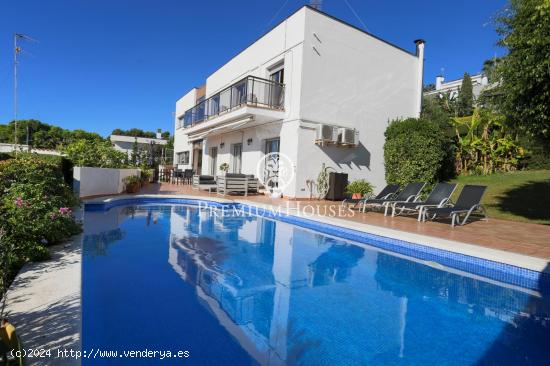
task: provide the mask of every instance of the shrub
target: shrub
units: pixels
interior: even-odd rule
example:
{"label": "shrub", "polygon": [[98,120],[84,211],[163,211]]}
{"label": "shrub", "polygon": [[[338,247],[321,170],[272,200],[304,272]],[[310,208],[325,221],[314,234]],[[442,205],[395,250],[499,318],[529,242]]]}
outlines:
{"label": "shrub", "polygon": [[83,139],[74,142],[67,146],[64,150],[68,158],[73,162],[75,166],[97,167],[106,168],[123,168],[128,166],[128,156],[123,152],[117,150],[111,146],[110,142],[106,141],[92,141]]}
{"label": "shrub", "polygon": [[139,176],[132,175],[132,176],[125,177],[123,180],[124,185],[125,183],[125,188],[127,193],[134,193],[138,191],[140,187],[141,183],[141,180]]}
{"label": "shrub", "polygon": [[357,193],[362,195],[360,196],[365,196],[371,194],[372,194],[374,188],[372,184],[365,180],[361,179],[352,182],[346,186],[346,193],[350,194],[354,194]]}
{"label": "shrub", "polygon": [[471,117],[455,118],[453,121],[455,129],[456,139],[456,171],[460,174],[481,174],[485,175],[500,171],[506,172],[516,170],[525,154],[525,149],[522,148],[506,129],[505,117],[498,113],[485,109],[476,109]]}
{"label": "shrub", "polygon": [[385,132],[386,141],[384,147],[384,156],[386,172],[386,181],[390,183],[405,184],[415,181],[425,181],[430,183],[445,179],[446,170],[449,160],[450,141],[436,123],[423,119],[408,118],[410,119],[392,121]]}
{"label": "shrub", "polygon": [[522,161],[523,166],[528,170],[550,170],[550,155],[545,155],[541,153],[531,153],[527,158]]}
{"label": "shrub", "polygon": [[144,183],[149,183],[150,180],[152,176],[153,175],[152,170],[148,169],[144,168],[146,169],[141,169],[141,176],[140,174],[141,182]]}
{"label": "shrub", "polygon": [[0,152],[0,161],[7,160],[12,158],[12,155],[9,153]]}
{"label": "shrub", "polygon": [[48,155],[34,155],[39,159],[54,164],[62,173],[65,183],[70,187],[72,187],[73,181],[73,169],[74,165],[72,161],[64,156]]}
{"label": "shrub", "polygon": [[124,178],[123,179],[123,183],[127,184],[125,185],[130,185],[137,184],[141,183],[141,180],[139,176],[133,175],[132,176],[128,176]]}
{"label": "shrub", "polygon": [[61,168],[57,165],[50,161],[45,161],[41,156],[30,154],[21,154],[16,158],[0,162],[0,218],[0,229],[3,233],[0,249],[3,258],[9,257],[9,267],[15,268],[28,260],[44,259],[48,252],[44,246],[59,243],[80,231],[80,225],[74,218],[70,208],[78,204],[78,200],[64,181]]}

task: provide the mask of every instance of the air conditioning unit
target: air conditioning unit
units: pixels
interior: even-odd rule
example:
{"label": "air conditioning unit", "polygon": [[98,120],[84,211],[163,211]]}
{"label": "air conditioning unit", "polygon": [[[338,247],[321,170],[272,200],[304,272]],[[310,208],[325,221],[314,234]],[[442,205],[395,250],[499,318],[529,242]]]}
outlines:
{"label": "air conditioning unit", "polygon": [[338,138],[337,133],[337,128],[331,125],[319,124],[317,127],[316,136],[316,140],[315,142],[319,144],[336,143]]}
{"label": "air conditioning unit", "polygon": [[339,128],[338,131],[338,143],[342,145],[349,146],[354,146],[358,145],[359,140],[358,136],[358,132],[354,129],[348,128]]}

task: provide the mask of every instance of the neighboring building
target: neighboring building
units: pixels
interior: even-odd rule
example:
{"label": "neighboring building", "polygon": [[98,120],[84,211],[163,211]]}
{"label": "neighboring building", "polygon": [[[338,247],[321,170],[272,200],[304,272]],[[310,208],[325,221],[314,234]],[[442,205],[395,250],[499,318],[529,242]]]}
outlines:
{"label": "neighboring building", "polygon": [[35,153],[41,155],[55,155],[60,156],[64,154],[56,150],[35,148],[31,147],[29,152],[29,146],[24,144],[18,144],[18,145],[7,143],[0,143],[0,153],[10,153],[15,151],[28,152]]}
{"label": "neighboring building", "polygon": [[221,163],[229,163],[229,171],[257,175],[257,163],[268,153],[275,152],[291,159],[294,179],[282,192],[287,198],[302,198],[310,196],[310,180],[316,180],[324,164],[349,175],[349,180],[367,179],[381,190],[385,184],[383,155],[384,131],[392,118],[419,117],[422,92],[424,41],[416,40],[416,53],[411,53],[313,8],[304,6],[272,29],[208,77],[205,85],[191,90],[176,102],[174,157],[180,168],[191,168],[202,174],[218,175]]}
{"label": "neighboring building", "polygon": [[157,131],[156,138],[150,138],[129,136],[117,135],[111,135],[109,138],[112,143],[114,148],[118,150],[126,153],[131,156],[135,143],[137,142],[138,148],[140,150],[146,150],[150,149],[151,145],[165,145],[169,142],[165,139],[161,138],[161,133]]}
{"label": "neighboring building", "polygon": [[[448,93],[452,99],[457,97],[461,87],[463,79],[459,79],[446,82],[445,81],[444,77],[440,75],[436,77],[435,89],[424,93],[425,96],[446,94]],[[477,100],[482,90],[488,86],[488,78],[482,74],[481,74],[471,76],[474,100]]]}

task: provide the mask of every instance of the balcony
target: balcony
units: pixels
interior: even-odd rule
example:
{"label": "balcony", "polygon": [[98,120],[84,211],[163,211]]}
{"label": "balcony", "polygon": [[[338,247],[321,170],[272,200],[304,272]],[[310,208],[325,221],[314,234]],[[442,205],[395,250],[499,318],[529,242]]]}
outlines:
{"label": "balcony", "polygon": [[284,110],[284,84],[252,76],[248,76],[232,85],[204,100],[185,112],[179,123],[178,128],[186,128],[191,127],[244,106],[256,107],[277,110]]}

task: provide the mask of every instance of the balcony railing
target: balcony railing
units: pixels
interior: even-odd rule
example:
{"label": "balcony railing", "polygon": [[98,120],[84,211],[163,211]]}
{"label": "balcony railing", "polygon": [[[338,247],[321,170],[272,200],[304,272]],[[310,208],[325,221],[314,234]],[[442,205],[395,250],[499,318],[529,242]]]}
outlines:
{"label": "balcony railing", "polygon": [[280,110],[284,109],[284,84],[252,76],[248,76],[223,90],[202,101],[184,113],[183,118],[180,122],[178,127],[182,127],[186,128],[202,122],[245,105]]}

